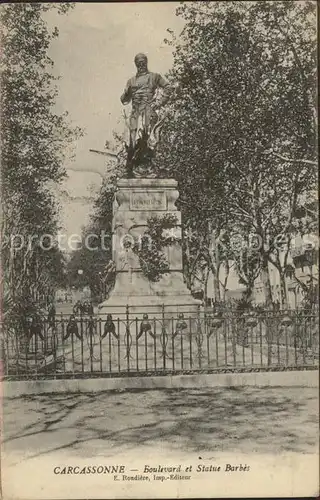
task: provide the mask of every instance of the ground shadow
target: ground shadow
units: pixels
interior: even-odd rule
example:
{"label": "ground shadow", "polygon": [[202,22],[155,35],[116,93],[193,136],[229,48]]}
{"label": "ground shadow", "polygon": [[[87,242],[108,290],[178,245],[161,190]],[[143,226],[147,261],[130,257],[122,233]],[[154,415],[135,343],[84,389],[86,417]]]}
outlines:
{"label": "ground shadow", "polygon": [[3,412],[3,445],[5,450],[22,450],[31,458],[64,449],[76,451],[85,449],[86,456],[111,453],[153,446],[169,447],[173,451],[182,450],[189,453],[217,452],[270,453],[296,452],[301,453],[314,452],[317,440],[317,394],[316,389],[239,387],[235,388],[151,390],[136,390],[103,392],[91,394],[57,394],[29,396],[5,400]]}

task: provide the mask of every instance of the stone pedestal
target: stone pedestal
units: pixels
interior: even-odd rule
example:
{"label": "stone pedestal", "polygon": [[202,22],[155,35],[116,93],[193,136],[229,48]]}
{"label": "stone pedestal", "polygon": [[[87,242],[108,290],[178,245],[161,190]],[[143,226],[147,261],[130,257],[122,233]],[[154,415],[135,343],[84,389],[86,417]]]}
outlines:
{"label": "stone pedestal", "polygon": [[116,279],[115,286],[108,299],[99,305],[100,315],[110,313],[116,315],[125,313],[125,305],[129,306],[131,314],[139,315],[146,313],[157,315],[163,313],[163,305],[165,313],[176,314],[180,312],[192,312],[196,310],[200,302],[193,298],[183,281],[181,244],[177,243],[163,250],[166,254],[170,268],[169,272],[163,275],[159,282],[151,282],[144,276],[140,267],[139,258],[130,248],[126,249],[125,241],[139,241],[144,233],[146,228],[148,219],[156,216],[160,218],[167,213],[176,216],[178,223],[174,231],[177,236],[181,236],[181,214],[175,204],[179,194],[176,181],[172,179],[120,179],[118,183],[118,188],[115,198],[113,212],[113,259],[116,265]]}

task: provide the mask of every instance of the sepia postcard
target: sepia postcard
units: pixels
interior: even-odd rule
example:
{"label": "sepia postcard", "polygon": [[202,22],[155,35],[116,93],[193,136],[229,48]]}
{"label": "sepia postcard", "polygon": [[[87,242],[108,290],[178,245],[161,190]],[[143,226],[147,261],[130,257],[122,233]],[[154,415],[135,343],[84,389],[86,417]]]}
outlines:
{"label": "sepia postcard", "polygon": [[4,500],[166,499],[185,498],[317,497],[319,493],[319,261],[317,163],[317,58],[316,1],[99,2],[5,2],[0,6],[1,52],[1,495]]}

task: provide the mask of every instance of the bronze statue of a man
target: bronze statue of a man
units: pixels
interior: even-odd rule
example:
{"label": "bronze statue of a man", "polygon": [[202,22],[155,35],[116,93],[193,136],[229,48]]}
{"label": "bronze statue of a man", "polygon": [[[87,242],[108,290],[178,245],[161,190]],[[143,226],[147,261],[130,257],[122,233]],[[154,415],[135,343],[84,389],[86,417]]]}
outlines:
{"label": "bronze statue of a man", "polygon": [[137,137],[137,131],[140,117],[142,123],[142,130],[148,135],[156,123],[158,118],[155,109],[155,99],[156,90],[160,88],[164,90],[164,95],[161,104],[164,104],[167,97],[168,82],[159,74],[148,71],[148,60],[145,54],[140,53],[135,56],[134,62],[137,68],[136,75],[130,78],[121,97],[121,101],[124,105],[132,102],[132,108],[129,125],[130,131],[130,144],[131,148],[135,148]]}

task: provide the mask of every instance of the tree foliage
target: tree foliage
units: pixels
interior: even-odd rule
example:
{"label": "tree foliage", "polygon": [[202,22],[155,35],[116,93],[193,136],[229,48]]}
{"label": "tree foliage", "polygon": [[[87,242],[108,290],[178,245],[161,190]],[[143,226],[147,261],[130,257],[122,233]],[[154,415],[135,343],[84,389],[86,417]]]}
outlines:
{"label": "tree foliage", "polygon": [[169,271],[170,265],[164,253],[164,249],[169,247],[176,243],[180,244],[180,240],[178,240],[175,234],[175,229],[178,223],[176,216],[169,214],[165,214],[164,216],[160,217],[155,216],[148,219],[146,229],[140,241],[134,245],[133,250],[139,257],[141,269],[144,275],[149,281],[156,282],[160,280],[161,276]]}

